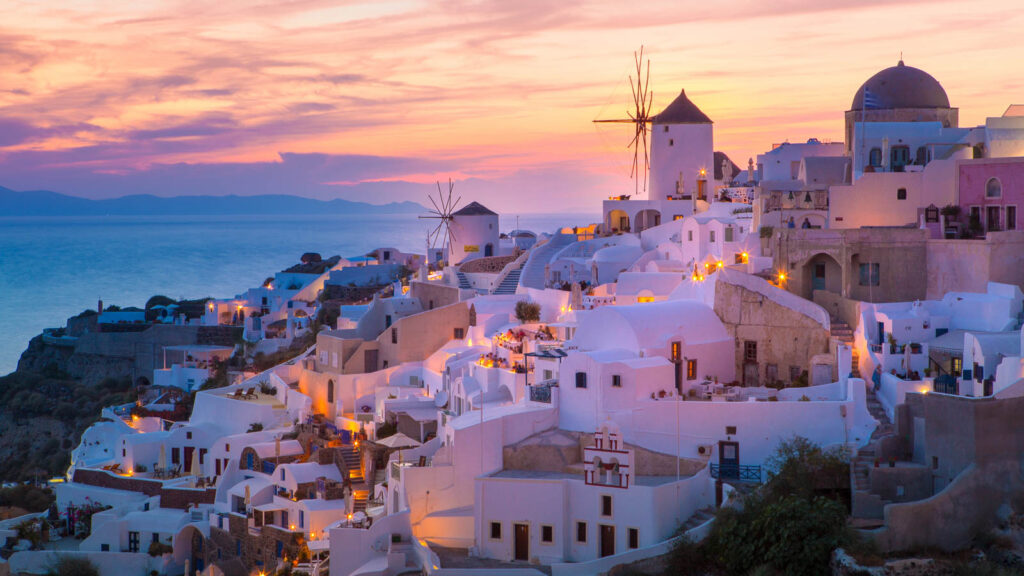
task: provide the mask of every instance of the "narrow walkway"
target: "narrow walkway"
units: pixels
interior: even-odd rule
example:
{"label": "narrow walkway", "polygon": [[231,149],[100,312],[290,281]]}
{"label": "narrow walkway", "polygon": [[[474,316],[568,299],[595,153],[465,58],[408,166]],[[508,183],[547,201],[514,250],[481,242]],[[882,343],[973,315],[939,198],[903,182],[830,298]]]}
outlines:
{"label": "narrow walkway", "polygon": [[854,504],[851,516],[851,524],[858,527],[879,526],[884,506],[890,502],[870,492],[870,472],[878,455],[879,444],[881,440],[894,434],[894,427],[877,397],[870,383],[867,383],[867,407],[870,413],[879,423],[867,445],[860,449],[851,461],[852,487]]}

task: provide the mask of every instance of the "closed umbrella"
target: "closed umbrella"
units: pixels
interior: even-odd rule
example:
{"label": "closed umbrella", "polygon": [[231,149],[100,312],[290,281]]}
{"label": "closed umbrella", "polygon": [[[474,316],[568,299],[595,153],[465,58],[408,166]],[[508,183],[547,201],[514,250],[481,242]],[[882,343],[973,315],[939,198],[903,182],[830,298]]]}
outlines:
{"label": "closed umbrella", "polygon": [[199,476],[200,472],[200,468],[199,455],[198,450],[194,450],[192,456],[190,473],[195,476]]}
{"label": "closed umbrella", "polygon": [[161,475],[167,467],[166,445],[161,444],[159,451],[158,462],[157,467]]}

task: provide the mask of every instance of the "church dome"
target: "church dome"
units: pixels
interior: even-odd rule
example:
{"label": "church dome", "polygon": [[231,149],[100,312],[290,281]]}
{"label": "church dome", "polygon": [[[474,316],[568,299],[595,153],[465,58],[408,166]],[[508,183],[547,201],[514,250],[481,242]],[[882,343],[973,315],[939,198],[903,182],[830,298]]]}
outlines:
{"label": "church dome", "polygon": [[[897,65],[880,71],[866,81],[857,91],[850,110],[874,109],[939,108],[951,108],[945,91],[936,79],[922,70],[905,65],[901,59]],[[868,93],[868,102],[865,108],[865,89]]]}

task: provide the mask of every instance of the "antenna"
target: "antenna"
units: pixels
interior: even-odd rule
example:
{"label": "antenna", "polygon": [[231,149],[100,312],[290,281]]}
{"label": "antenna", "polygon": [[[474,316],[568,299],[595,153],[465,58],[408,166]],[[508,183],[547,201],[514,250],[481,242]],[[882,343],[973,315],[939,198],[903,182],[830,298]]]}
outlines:
{"label": "antenna", "polygon": [[441,246],[445,249],[445,258],[446,262],[453,249],[455,238],[451,225],[457,205],[461,200],[461,195],[452,201],[454,186],[453,182],[449,177],[447,196],[442,190],[440,182],[437,183],[438,198],[436,202],[431,195],[427,195],[433,207],[429,214],[419,216],[420,219],[434,219],[439,220],[438,224],[427,236],[429,248],[434,248],[440,239]]}
{"label": "antenna", "polygon": [[646,191],[647,177],[650,165],[648,147],[648,125],[651,121],[651,114],[653,98],[653,93],[648,91],[649,75],[649,58],[646,62],[646,68],[644,70],[643,45],[638,52],[634,52],[634,58],[637,77],[629,76],[633,99],[633,110],[626,111],[627,118],[604,120],[594,120],[595,123],[630,123],[634,125],[634,136],[626,147],[633,150],[633,160],[630,177],[635,179],[635,188],[638,193],[640,189],[640,148],[643,147],[643,190]]}

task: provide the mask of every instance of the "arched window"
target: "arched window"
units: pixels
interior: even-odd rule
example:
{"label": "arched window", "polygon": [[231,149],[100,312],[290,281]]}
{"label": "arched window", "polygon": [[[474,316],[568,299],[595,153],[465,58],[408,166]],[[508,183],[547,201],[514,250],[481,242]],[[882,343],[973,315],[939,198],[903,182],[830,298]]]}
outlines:
{"label": "arched window", "polygon": [[872,148],[869,153],[869,165],[876,167],[881,166],[882,158],[882,152],[880,148]]}
{"label": "arched window", "polygon": [[1002,195],[1001,183],[998,178],[990,178],[986,185],[986,198],[1000,198]]}
{"label": "arched window", "polygon": [[334,403],[334,384],[333,380],[329,380],[327,387],[327,403]]}

